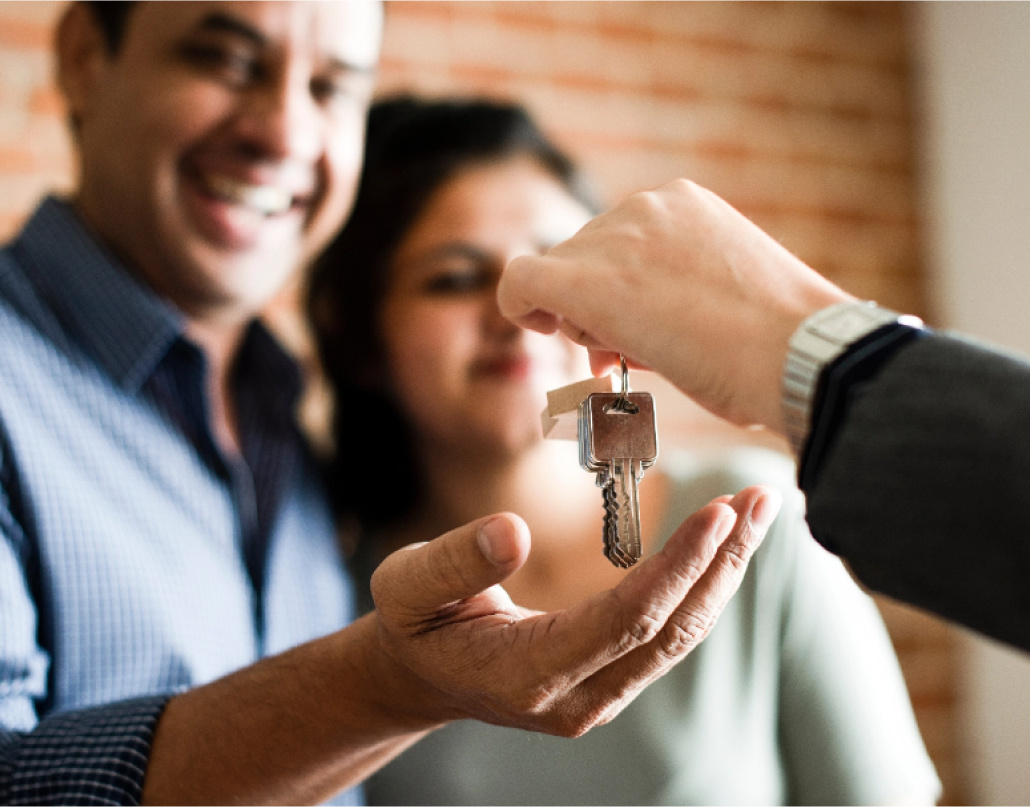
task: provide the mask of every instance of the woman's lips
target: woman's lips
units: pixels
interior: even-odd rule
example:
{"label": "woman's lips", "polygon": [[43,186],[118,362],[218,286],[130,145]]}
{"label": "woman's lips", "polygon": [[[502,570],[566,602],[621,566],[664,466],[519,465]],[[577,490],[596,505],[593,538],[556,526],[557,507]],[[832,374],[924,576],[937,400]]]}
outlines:
{"label": "woman's lips", "polygon": [[527,356],[515,356],[511,357],[500,357],[480,360],[475,363],[474,370],[475,375],[497,378],[520,380],[528,378],[533,370],[533,361]]}

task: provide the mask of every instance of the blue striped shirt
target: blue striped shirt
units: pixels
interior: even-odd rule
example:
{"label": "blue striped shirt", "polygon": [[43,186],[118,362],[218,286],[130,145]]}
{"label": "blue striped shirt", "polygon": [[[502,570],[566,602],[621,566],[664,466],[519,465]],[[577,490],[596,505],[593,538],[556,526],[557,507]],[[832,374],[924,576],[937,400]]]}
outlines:
{"label": "blue striped shirt", "polygon": [[206,362],[200,350],[183,336],[183,316],[138,281],[88,233],[68,204],[48,198],[17,239],[0,252],[0,803],[138,803],[154,727],[170,696],[345,625],[352,617],[352,596],[321,485],[292,416],[301,384],[295,365],[260,324],[250,326],[233,369],[242,459],[224,455],[212,438],[206,398]]}

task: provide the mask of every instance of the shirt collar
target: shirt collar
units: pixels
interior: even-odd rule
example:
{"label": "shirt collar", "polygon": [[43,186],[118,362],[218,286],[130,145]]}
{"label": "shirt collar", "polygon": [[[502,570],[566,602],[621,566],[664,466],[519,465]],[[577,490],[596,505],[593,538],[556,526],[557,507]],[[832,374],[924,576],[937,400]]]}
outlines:
{"label": "shirt collar", "polygon": [[[45,199],[21,232],[17,245],[20,257],[32,266],[29,274],[74,340],[93,356],[123,389],[138,393],[177,340],[184,339],[184,315],[141,281],[88,230],[71,205],[52,196]],[[240,362],[262,383],[270,383],[278,391],[274,397],[278,407],[285,411],[295,406],[300,393],[301,377],[295,361],[261,323],[255,320],[247,330],[240,352]]]}
{"label": "shirt collar", "polygon": [[130,273],[118,259],[91,234],[69,204],[48,196],[22,230],[17,246],[21,258],[31,266],[30,277],[48,301],[74,340],[95,358],[125,390],[138,391],[176,339],[182,336],[184,328],[182,315]]}

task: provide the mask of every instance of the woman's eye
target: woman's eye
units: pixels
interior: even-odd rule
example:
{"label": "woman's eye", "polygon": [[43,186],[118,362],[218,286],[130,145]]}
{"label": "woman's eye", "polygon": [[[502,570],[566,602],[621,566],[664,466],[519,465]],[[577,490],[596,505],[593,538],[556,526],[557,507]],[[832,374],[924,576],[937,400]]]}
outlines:
{"label": "woman's eye", "polygon": [[238,87],[245,86],[262,77],[262,63],[249,51],[219,45],[203,43],[189,43],[182,48],[183,55],[193,65],[229,86]]}
{"label": "woman's eye", "polygon": [[438,272],[429,277],[424,286],[425,290],[430,294],[457,294],[482,290],[491,284],[494,280],[490,274],[477,270],[471,269],[469,270],[450,270]]}

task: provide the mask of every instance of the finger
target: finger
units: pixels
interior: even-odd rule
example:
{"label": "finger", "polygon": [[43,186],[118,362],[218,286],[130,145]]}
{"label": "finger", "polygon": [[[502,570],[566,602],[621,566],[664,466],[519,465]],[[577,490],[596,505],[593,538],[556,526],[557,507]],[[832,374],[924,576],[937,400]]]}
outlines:
{"label": "finger", "polygon": [[601,377],[615,370],[619,365],[619,353],[610,351],[597,349],[589,350],[589,356],[591,371],[595,377]]}
{"label": "finger", "polygon": [[[544,332],[553,333],[560,323],[558,318],[541,299],[527,299],[524,290],[531,289],[538,293],[546,284],[539,283],[539,277],[545,270],[546,259],[540,256],[524,255],[515,258],[508,263],[501,276],[496,294],[499,309],[502,315],[516,324],[536,330],[542,325],[549,328],[553,321],[554,327]],[[551,272],[548,279],[553,282],[556,273]]]}
{"label": "finger", "polygon": [[674,662],[682,657],[705,637],[739,586],[751,557],[760,544],[779,511],[783,496],[775,489],[764,486],[754,486],[741,491],[727,503],[738,515],[733,529],[719,547],[716,556],[674,614],[661,638],[662,653]]}
{"label": "finger", "polygon": [[[607,321],[609,331],[615,312],[601,310],[590,312],[581,288],[577,288],[576,264],[546,255],[522,255],[510,261],[503,272],[497,290],[497,302],[501,314],[514,323],[522,327],[548,334],[558,331],[574,342],[591,350],[611,351],[614,346],[597,335],[598,331],[585,329],[576,322],[580,314],[601,326]],[[648,369],[637,363],[636,369]]]}
{"label": "finger", "polygon": [[501,275],[496,296],[499,310],[503,316],[519,326],[546,333],[552,333],[559,330],[570,339],[588,348],[604,347],[590,332],[574,323],[578,312],[583,306],[583,291],[577,287],[576,264],[546,255],[522,255],[509,262]]}
{"label": "finger", "polygon": [[515,324],[525,329],[536,331],[545,334],[550,335],[561,329],[563,322],[561,318],[547,312],[536,309],[532,309],[517,319],[510,320]]}
{"label": "finger", "polygon": [[396,552],[387,557],[374,574],[371,582],[373,598],[378,603],[403,604],[404,610],[410,613],[432,615],[443,605],[473,596],[503,581],[524,563],[529,552],[530,538],[528,527],[520,517],[509,513],[502,513],[472,522],[420,546]]}
{"label": "finger", "polygon": [[653,644],[654,668],[645,680],[645,684],[662,674],[692,651],[709,633],[742,581],[751,557],[762,541],[782,504],[782,495],[774,489],[764,486],[753,486],[742,491],[727,502],[737,515],[733,528],[718,548],[713,559],[689,591]]}
{"label": "finger", "polygon": [[570,320],[566,318],[560,318],[558,321],[558,329],[565,336],[572,341],[586,348],[596,350],[606,348],[593,335]]}
{"label": "finger", "polygon": [[[640,691],[688,655],[708,634],[742,581],[751,557],[761,542],[780,508],[782,497],[777,490],[763,486],[754,486],[738,493],[727,503],[736,515],[732,528],[720,542],[712,559],[693,580],[684,597],[654,640],[601,672],[590,684],[606,692],[609,687],[622,694],[613,699],[613,708],[604,720],[610,719]],[[684,540],[692,541],[689,519],[670,537],[668,545],[674,545]],[[719,497],[718,503],[729,497]]]}
{"label": "finger", "polygon": [[548,632],[556,664],[577,672],[576,680],[581,681],[654,638],[686,596],[690,588],[714,557],[719,546],[729,533],[736,518],[735,512],[724,504],[710,504],[692,515],[682,526],[675,544],[634,567],[616,588],[583,601],[567,611],[556,614]]}

